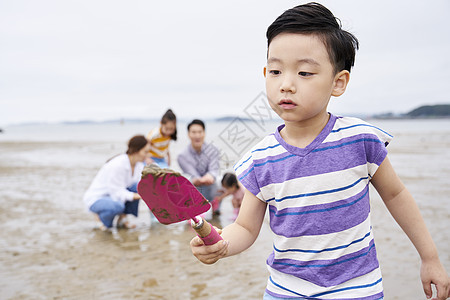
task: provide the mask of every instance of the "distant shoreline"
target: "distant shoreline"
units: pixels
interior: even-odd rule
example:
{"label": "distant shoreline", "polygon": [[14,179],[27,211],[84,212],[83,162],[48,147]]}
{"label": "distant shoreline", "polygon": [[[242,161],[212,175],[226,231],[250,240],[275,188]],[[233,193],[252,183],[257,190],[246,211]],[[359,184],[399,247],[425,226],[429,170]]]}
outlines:
{"label": "distant shoreline", "polygon": [[413,117],[405,115],[396,115],[390,116],[378,115],[374,115],[372,116],[368,116],[365,118],[369,119],[373,119],[392,120],[431,120],[446,119],[450,119],[450,116],[431,116],[433,115],[427,116],[423,116]]}
{"label": "distant shoreline", "polygon": [[[363,119],[403,120],[438,119],[450,119],[450,104],[440,104],[438,105],[427,105],[421,106],[406,113],[395,113],[389,112],[371,115],[367,114],[347,114],[359,117]],[[5,125],[2,127],[12,126],[48,125],[55,124],[71,125],[96,124],[112,124],[147,123],[152,122],[159,123],[160,120],[154,118],[144,119],[118,118],[120,119],[115,119],[99,121],[89,120],[69,121],[53,122],[29,122]],[[238,118],[241,121],[247,122],[248,121],[252,121],[252,119],[238,116],[222,116],[224,117],[210,118],[201,118],[207,122],[230,122]],[[191,119],[178,119],[182,122],[187,122]],[[5,131],[0,127],[0,133]]]}

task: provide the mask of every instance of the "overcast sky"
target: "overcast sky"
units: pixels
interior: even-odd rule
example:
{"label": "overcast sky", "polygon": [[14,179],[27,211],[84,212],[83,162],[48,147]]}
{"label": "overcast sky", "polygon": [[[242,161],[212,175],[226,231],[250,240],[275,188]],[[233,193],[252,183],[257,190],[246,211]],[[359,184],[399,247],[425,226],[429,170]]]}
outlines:
{"label": "overcast sky", "polygon": [[[122,118],[159,118],[168,107],[172,108],[179,118],[204,118],[228,115],[241,116],[242,110],[265,89],[262,69],[265,64],[266,46],[265,33],[268,25],[285,10],[306,1],[194,1],[160,1],[68,0],[12,1],[2,0],[0,4],[0,125],[39,121],[104,120]],[[449,103],[450,63],[450,0],[421,1],[416,0],[388,1],[339,0],[335,1],[321,1],[343,22],[343,27],[356,35],[361,43],[351,80],[345,95],[331,100],[330,110],[338,114],[369,114],[389,111],[405,112],[423,104]]]}

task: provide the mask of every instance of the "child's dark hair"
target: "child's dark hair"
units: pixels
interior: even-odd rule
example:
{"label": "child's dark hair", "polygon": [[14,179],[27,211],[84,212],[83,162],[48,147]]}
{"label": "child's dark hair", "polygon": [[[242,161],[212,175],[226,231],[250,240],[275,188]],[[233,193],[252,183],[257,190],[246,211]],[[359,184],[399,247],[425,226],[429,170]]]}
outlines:
{"label": "child's dark hair", "polygon": [[235,187],[239,187],[236,175],[232,173],[225,173],[223,177],[221,182],[222,186],[227,187],[225,188]]}
{"label": "child's dark hair", "polygon": [[165,124],[170,121],[174,122],[175,124],[175,129],[174,133],[170,136],[172,140],[176,141],[177,139],[177,135],[176,120],[176,116],[171,109],[168,109],[164,115],[162,117],[160,122],[162,123],[160,124]]}
{"label": "child's dark hair", "polygon": [[350,71],[354,64],[356,51],[359,47],[359,43],[356,37],[352,34],[342,29],[341,21],[333,15],[331,11],[319,3],[312,2],[302,5],[300,5],[286,11],[281,15],[268,27],[266,35],[268,42],[268,47],[273,39],[278,35],[282,33],[294,33],[311,34],[315,35],[322,40],[326,48],[333,66],[335,73],[345,70]]}
{"label": "child's dark hair", "polygon": [[204,130],[205,130],[205,126],[204,122],[198,119],[195,119],[189,123],[187,127],[188,132],[190,128],[190,127],[195,124],[198,125],[200,125],[203,129]]}
{"label": "child's dark hair", "polygon": [[141,135],[136,135],[129,140],[128,144],[128,148],[126,152],[126,154],[130,155],[138,152],[145,147],[148,143],[148,141],[145,136]]}

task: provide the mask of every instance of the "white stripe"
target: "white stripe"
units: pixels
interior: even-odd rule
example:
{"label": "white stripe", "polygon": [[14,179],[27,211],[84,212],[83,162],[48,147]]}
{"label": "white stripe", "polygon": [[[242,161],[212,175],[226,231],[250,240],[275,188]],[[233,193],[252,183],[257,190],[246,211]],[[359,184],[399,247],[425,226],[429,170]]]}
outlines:
{"label": "white stripe", "polygon": [[256,196],[257,198],[265,202],[266,202],[266,199],[264,199],[262,194],[260,191]]}
{"label": "white stripe", "polygon": [[[264,148],[268,147],[272,147],[264,150],[252,151],[252,155],[254,159],[255,160],[264,159],[268,159],[271,157],[279,155],[287,152],[288,151],[275,140],[277,142],[275,143],[271,143],[265,147]],[[263,147],[259,148],[257,149],[262,149]]]}
{"label": "white stripe", "polygon": [[169,139],[159,142],[153,142],[153,146],[160,148],[161,148],[165,147],[169,145],[171,140]]}
{"label": "white stripe", "polygon": [[[324,141],[324,143],[339,141],[339,140],[361,134],[371,133],[377,136],[380,140],[385,141],[391,141],[392,137],[380,130],[376,128],[372,125],[362,120],[355,118],[345,118],[341,119],[337,119],[333,129],[334,130],[342,129],[336,132],[331,132]],[[365,125],[363,126],[355,126],[353,125]],[[349,126],[353,126],[355,127],[347,128]]]}
{"label": "white stripe", "polygon": [[367,163],[368,174],[372,177],[376,172],[379,167],[377,164],[373,163]]}
{"label": "white stripe", "polygon": [[244,156],[244,159],[235,164],[234,169],[235,167],[236,174],[238,178],[239,178],[246,175],[247,169],[249,169],[252,165],[253,161],[252,157],[250,153],[249,153]]}
{"label": "white stripe", "polygon": [[156,148],[152,148],[151,151],[152,151],[157,155],[160,157],[164,157],[168,149],[167,147],[164,151],[162,151]]}
{"label": "white stripe", "polygon": [[273,135],[267,136],[257,144],[248,152],[246,153],[240,161],[235,164],[236,173],[239,174],[250,168],[254,160],[265,158],[268,156],[272,156],[280,154],[287,151],[281,146]]}
{"label": "white stripe", "polygon": [[[303,295],[310,296],[320,293],[325,292],[352,287],[368,285],[375,282],[381,278],[381,273],[379,268],[369,273],[359,277],[357,277],[339,285],[331,287],[322,287],[301,279],[294,276],[285,274],[269,267],[268,268],[273,281],[278,284],[283,283],[283,287]],[[347,298],[356,298],[373,295],[382,292],[383,289],[381,281],[377,284],[369,287],[354,289],[348,289],[341,292],[337,292],[320,296],[320,299],[335,299],[341,296]],[[273,285],[269,278],[267,287],[269,291],[279,294],[294,297],[299,295]]]}

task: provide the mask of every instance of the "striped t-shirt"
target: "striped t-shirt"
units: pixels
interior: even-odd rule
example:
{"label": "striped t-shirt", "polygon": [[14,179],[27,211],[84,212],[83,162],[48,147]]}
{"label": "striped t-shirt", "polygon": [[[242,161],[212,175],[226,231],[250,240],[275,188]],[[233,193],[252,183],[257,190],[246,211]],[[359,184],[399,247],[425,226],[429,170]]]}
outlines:
{"label": "striped t-shirt", "polygon": [[148,141],[149,141],[151,146],[150,153],[151,157],[161,158],[165,158],[167,155],[168,150],[171,139],[171,137],[169,136],[164,136],[161,131],[161,127],[159,125],[159,127],[152,129],[147,136]]}
{"label": "striped t-shirt", "polygon": [[284,297],[297,297],[307,299],[379,299],[383,297],[382,279],[375,248],[370,218],[369,185],[370,180],[387,155],[386,147],[392,136],[378,128],[356,118],[331,116],[325,127],[312,143],[305,148],[298,148],[288,144],[283,140],[279,132],[285,125],[280,126],[275,133],[266,137],[254,147],[234,167],[241,183],[258,198],[268,204],[271,229],[274,233],[273,250],[267,260],[270,275],[266,291],[273,296]]}

